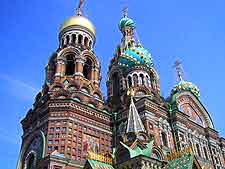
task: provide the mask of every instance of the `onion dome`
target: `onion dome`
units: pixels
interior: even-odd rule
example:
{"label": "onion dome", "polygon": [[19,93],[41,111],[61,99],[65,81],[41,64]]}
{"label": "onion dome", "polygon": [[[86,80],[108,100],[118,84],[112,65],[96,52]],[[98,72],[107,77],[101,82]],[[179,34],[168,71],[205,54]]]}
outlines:
{"label": "onion dome", "polygon": [[140,46],[136,46],[128,48],[119,56],[118,60],[118,64],[125,68],[131,68],[131,67],[143,65],[150,68],[151,67],[153,67],[153,63],[151,55],[147,50]]}
{"label": "onion dome", "polygon": [[120,20],[119,25],[119,29],[122,30],[125,28],[130,28],[134,29],[135,27],[135,22],[131,19],[126,16],[125,16]]}
{"label": "onion dome", "polygon": [[192,83],[187,81],[182,80],[172,89],[171,94],[172,95],[183,92],[184,91],[188,91],[195,95],[196,97],[200,97],[200,91],[197,86]]}
{"label": "onion dome", "polygon": [[90,20],[89,21],[86,17],[79,15],[75,15],[77,16],[73,16],[68,19],[64,22],[60,28],[60,32],[67,28],[75,26],[83,28],[87,30],[95,36],[96,35],[96,31],[94,26]]}

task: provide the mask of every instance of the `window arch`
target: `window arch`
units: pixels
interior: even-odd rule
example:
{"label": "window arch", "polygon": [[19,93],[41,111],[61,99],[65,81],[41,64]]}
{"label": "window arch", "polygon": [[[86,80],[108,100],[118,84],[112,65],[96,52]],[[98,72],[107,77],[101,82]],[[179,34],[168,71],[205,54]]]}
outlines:
{"label": "window arch", "polygon": [[70,54],[66,56],[66,68],[65,75],[68,75],[69,76],[74,74],[75,72],[75,64],[74,55]]}
{"label": "window arch", "polygon": [[76,34],[72,34],[72,43],[75,44],[76,42]]}
{"label": "window arch", "polygon": [[88,58],[87,58],[83,68],[83,74],[86,79],[91,80],[92,65],[92,61]]}
{"label": "window arch", "polygon": [[62,48],[64,45],[64,39],[62,37],[61,44]]}
{"label": "window arch", "polygon": [[115,72],[112,76],[113,85],[112,86],[113,96],[119,96],[120,91],[120,87],[119,78],[118,72]]}

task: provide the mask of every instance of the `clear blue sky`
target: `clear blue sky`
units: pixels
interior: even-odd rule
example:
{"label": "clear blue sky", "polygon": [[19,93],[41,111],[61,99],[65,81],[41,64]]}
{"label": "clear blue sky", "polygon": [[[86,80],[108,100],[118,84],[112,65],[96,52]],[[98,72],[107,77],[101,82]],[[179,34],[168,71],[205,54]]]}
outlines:
{"label": "clear blue sky", "polygon": [[[108,64],[116,46],[120,42],[121,35],[118,29],[118,23],[121,17],[121,10],[128,1],[129,7],[129,16],[133,18],[136,22],[138,35],[144,47],[148,49],[152,54],[155,65],[160,75],[161,87],[161,92],[164,97],[168,96],[172,87],[176,82],[176,74],[172,67],[175,60],[179,57],[183,62],[183,67],[185,71],[185,79],[193,82],[200,88],[201,94],[201,100],[210,113],[216,128],[220,132],[222,136],[225,136],[225,127],[224,123],[225,111],[224,89],[225,85],[224,69],[225,65],[225,0],[190,0],[186,1],[176,0],[159,0],[155,1],[151,0],[129,0],[110,0],[105,1],[101,0],[86,0],[84,12],[93,22],[97,29],[97,41],[95,50],[98,57],[102,64],[102,74],[103,78],[101,87],[106,95],[105,81]],[[1,107],[0,130],[0,162],[1,168],[8,169],[15,168],[21,142],[21,129],[20,120],[25,116],[26,112],[32,105],[35,94],[40,90],[45,78],[44,69],[50,55],[57,47],[58,43],[57,39],[59,26],[69,16],[73,15],[77,2],[76,0],[1,0],[0,13],[1,20],[0,33],[1,37],[0,44],[1,59],[0,64],[0,102]]]}

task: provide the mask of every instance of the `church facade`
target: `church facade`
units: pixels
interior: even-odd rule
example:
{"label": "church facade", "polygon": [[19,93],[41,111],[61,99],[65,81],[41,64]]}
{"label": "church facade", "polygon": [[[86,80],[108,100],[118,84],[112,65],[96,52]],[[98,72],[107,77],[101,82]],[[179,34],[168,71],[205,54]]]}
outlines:
{"label": "church facade", "polygon": [[101,75],[101,65],[94,51],[96,32],[94,25],[87,18],[82,15],[82,2],[81,0],[76,15],[71,17],[64,22],[60,29],[59,38],[59,47],[50,57],[46,69],[46,78],[42,89],[36,96],[33,106],[27,113],[25,117],[21,122],[23,128],[22,143],[17,165],[17,169],[66,169],[91,168],[146,169],[161,168],[166,169],[181,168],[185,169],[198,168],[221,169],[225,168],[225,139],[220,137],[214,126],[210,115],[200,100],[200,92],[197,86],[183,79],[180,62],[176,62],[176,67],[180,81],[177,85],[173,87],[169,98],[163,98],[160,94],[160,79],[154,65],[152,57],[148,50],[144,48],[140,41],[135,36],[136,23],[129,17],[126,10],[118,25],[122,35],[121,41],[117,47],[109,65],[106,85],[108,98],[104,99],[100,89]]}

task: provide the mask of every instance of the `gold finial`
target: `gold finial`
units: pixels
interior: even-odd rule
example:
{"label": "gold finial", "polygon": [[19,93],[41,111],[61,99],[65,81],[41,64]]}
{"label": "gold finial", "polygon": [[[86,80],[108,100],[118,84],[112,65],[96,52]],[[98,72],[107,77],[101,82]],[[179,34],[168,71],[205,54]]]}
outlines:
{"label": "gold finial", "polygon": [[125,7],[123,10],[123,17],[128,17],[128,7]]}
{"label": "gold finial", "polygon": [[179,60],[176,60],[174,67],[175,67],[178,75],[179,80],[182,81],[183,79],[182,73],[182,69],[181,66],[182,62],[178,59]]}
{"label": "gold finial", "polygon": [[82,15],[82,11],[84,0],[79,0],[79,4],[77,10],[77,15],[80,16]]}
{"label": "gold finial", "polygon": [[128,89],[127,94],[128,96],[133,97],[134,97],[134,92],[133,88],[129,88],[131,89]]}

